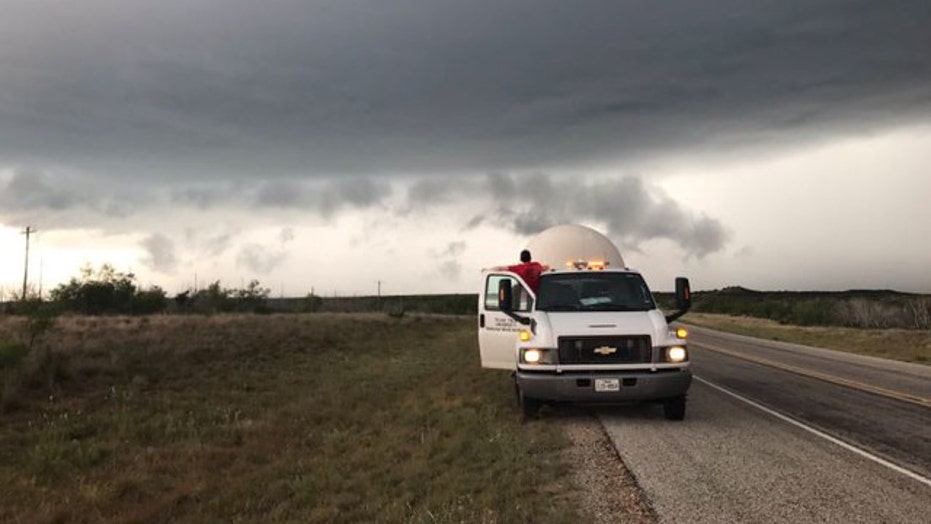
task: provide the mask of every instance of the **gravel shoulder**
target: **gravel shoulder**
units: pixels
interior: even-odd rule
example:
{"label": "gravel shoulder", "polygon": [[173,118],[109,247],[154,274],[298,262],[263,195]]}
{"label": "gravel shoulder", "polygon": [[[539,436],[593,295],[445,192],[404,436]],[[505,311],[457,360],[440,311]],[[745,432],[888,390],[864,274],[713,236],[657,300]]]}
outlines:
{"label": "gravel shoulder", "polygon": [[571,480],[576,489],[580,513],[587,517],[586,521],[598,524],[621,522],[637,524],[651,524],[658,521],[644,493],[620,458],[601,423],[592,412],[579,408],[566,408],[556,409],[550,414],[572,444],[563,451],[565,462],[572,465]]}

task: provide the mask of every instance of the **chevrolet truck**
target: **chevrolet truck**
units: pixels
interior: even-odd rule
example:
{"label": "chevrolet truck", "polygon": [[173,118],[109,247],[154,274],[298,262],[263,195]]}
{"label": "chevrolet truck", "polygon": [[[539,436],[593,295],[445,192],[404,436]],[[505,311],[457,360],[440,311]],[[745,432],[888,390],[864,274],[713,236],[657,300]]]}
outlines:
{"label": "chevrolet truck", "polygon": [[545,230],[532,239],[527,246],[535,260],[549,266],[541,275],[538,289],[533,290],[514,272],[496,269],[483,270],[478,312],[479,348],[483,368],[512,370],[519,404],[525,417],[535,417],[542,404],[552,402],[596,402],[652,401],[662,404],[666,419],[683,420],[685,413],[686,397],[692,378],[685,329],[671,330],[668,324],[690,309],[691,299],[688,279],[680,277],[675,280],[677,311],[667,315],[661,311],[641,273],[627,267],[616,246],[601,233],[582,225],[561,225]]}

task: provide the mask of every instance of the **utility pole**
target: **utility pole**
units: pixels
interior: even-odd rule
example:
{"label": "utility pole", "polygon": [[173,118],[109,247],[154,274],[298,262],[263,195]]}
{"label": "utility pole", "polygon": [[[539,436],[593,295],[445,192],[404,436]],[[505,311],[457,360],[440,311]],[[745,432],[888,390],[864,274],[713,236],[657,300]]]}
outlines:
{"label": "utility pole", "polygon": [[21,234],[24,234],[26,239],[25,252],[24,275],[22,293],[22,300],[25,301],[27,297],[28,272],[29,258],[29,247],[30,235],[37,231],[30,226],[27,226]]}
{"label": "utility pole", "polygon": [[377,307],[378,311],[381,311],[381,287],[382,281],[378,279],[377,284]]}

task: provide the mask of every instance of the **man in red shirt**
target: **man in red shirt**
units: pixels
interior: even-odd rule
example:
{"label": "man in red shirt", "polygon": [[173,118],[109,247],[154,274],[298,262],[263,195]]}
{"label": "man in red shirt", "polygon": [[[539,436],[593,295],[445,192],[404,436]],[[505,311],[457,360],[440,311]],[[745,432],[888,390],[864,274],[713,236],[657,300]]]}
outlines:
{"label": "man in red shirt", "polygon": [[499,270],[505,270],[513,272],[520,276],[535,294],[540,282],[540,276],[548,267],[532,260],[531,253],[527,250],[523,250],[520,255],[521,264],[506,266],[500,266],[493,269]]}

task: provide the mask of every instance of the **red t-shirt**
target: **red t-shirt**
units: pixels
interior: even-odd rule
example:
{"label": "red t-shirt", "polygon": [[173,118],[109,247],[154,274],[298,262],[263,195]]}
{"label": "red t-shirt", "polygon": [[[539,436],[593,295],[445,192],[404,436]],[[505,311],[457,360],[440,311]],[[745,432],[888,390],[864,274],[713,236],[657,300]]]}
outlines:
{"label": "red t-shirt", "polygon": [[540,282],[540,276],[543,271],[543,267],[540,263],[533,261],[531,262],[508,266],[507,270],[518,274],[535,294]]}

